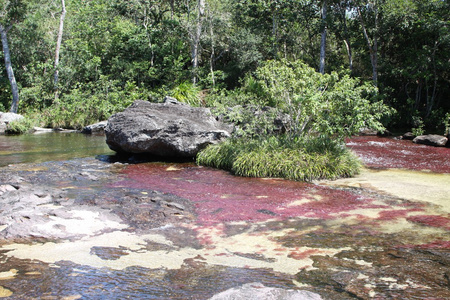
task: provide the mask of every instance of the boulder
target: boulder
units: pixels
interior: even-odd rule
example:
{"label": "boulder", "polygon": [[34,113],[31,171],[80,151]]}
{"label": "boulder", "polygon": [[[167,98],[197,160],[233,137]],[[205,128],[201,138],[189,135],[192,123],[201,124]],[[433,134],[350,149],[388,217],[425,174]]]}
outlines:
{"label": "boulder", "polygon": [[232,126],[217,121],[212,115],[209,109],[193,107],[179,102],[175,98],[166,97],[164,103],[154,103],[138,100],[125,110],[110,117],[105,129],[106,141],[111,150],[121,153],[144,154],[161,157],[174,158],[188,158],[195,157],[198,152],[209,144],[217,143],[229,137],[232,131]]}
{"label": "boulder", "polygon": [[13,121],[19,120],[24,118],[22,115],[13,113],[12,112],[4,113],[0,112],[0,134],[4,134],[7,128],[7,124]]}
{"label": "boulder", "polygon": [[443,147],[447,144],[448,140],[448,138],[444,136],[431,134],[429,135],[424,135],[418,136],[412,140],[414,141],[412,142],[419,144],[423,144],[432,146]]}
{"label": "boulder", "polygon": [[402,139],[405,140],[413,140],[416,136],[411,132],[406,132],[406,133],[402,135]]}
{"label": "boulder", "polygon": [[107,121],[104,121],[100,122],[86,126],[82,129],[81,133],[88,134],[93,134],[100,135],[104,134],[104,130],[107,124]]}
{"label": "boulder", "polygon": [[255,282],[257,283],[252,283],[244,284],[243,286],[227,290],[219,294],[214,295],[210,300],[322,300],[321,296],[315,293],[307,291],[301,290],[284,289],[280,288],[268,287],[265,286],[261,283]]}

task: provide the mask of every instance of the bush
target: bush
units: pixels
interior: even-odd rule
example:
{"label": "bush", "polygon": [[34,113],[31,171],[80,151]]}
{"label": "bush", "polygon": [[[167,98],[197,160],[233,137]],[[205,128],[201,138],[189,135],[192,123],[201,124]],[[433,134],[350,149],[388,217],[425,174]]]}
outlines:
{"label": "bush", "polygon": [[127,107],[134,101],[140,99],[146,99],[148,95],[146,91],[138,88],[133,82],[129,82],[122,88],[117,81],[110,80],[106,77],[102,77],[99,81],[72,89],[69,93],[63,95],[49,107],[42,109],[40,116],[40,121],[43,127],[58,127],[80,129],[87,125],[108,119],[113,114],[123,110]]}
{"label": "bush", "polygon": [[192,106],[201,106],[200,91],[198,87],[193,84],[189,82],[183,82],[174,88],[169,94],[173,97],[177,99],[178,101],[186,103]]}
{"label": "bush", "polygon": [[197,164],[228,170],[239,176],[254,177],[278,177],[292,180],[307,181],[318,179],[332,179],[352,176],[358,173],[361,165],[358,159],[338,141],[322,136],[299,139],[291,139],[284,136],[267,136],[253,139],[233,138],[217,145],[210,145],[197,155]]}
{"label": "bush", "polygon": [[30,132],[31,130],[35,125],[35,120],[34,120],[30,118],[21,118],[23,119],[16,120],[11,122],[7,124],[6,133],[11,134],[22,134]]}
{"label": "bush", "polygon": [[328,74],[321,74],[301,61],[290,62],[285,60],[268,61],[255,71],[254,78],[246,80],[243,89],[249,92],[254,93],[260,98],[264,104],[276,107],[291,116],[290,136],[303,136],[318,132],[340,139],[350,136],[358,132],[362,128],[368,128],[380,131],[385,130],[379,119],[391,113],[387,106],[377,100],[378,90],[369,83],[361,84],[359,79],[350,77],[346,74],[341,75],[335,72]]}

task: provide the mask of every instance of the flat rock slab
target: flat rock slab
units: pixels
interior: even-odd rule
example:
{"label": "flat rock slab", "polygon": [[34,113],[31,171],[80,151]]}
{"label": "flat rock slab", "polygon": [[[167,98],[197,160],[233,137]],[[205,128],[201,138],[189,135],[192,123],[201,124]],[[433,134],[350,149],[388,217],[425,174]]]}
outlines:
{"label": "flat rock slab", "polygon": [[[105,182],[113,182],[121,179],[115,171],[121,168],[122,164],[111,164],[92,159],[80,159],[72,161],[56,162],[49,162],[41,164],[13,165],[1,168],[0,177],[0,243],[20,239],[43,239],[47,240],[74,239],[95,236],[106,232],[126,230],[133,227],[133,231],[143,232],[169,224],[175,224],[180,221],[187,222],[193,217],[193,208],[187,200],[171,195],[149,190],[141,191],[108,186]],[[104,184],[103,188],[97,187]]]}
{"label": "flat rock slab", "polygon": [[216,120],[207,108],[189,107],[169,97],[164,103],[152,103],[145,101],[136,101],[124,111],[111,116],[105,129],[106,141],[110,149],[119,153],[146,154],[152,156],[176,158],[188,158],[195,157],[197,153],[208,145],[217,143],[230,136],[232,128]]}
{"label": "flat rock slab", "polygon": [[225,291],[210,298],[210,300],[320,300],[323,298],[321,296],[315,293],[307,291],[286,289],[270,287],[266,287],[261,283],[255,282],[257,283],[249,283],[237,288],[233,288]]}
{"label": "flat rock slab", "polygon": [[417,137],[413,139],[413,142],[418,144],[422,144],[439,147],[445,147],[448,141],[448,138],[444,136],[436,135],[431,135],[433,134],[429,135],[425,135],[417,136]]}

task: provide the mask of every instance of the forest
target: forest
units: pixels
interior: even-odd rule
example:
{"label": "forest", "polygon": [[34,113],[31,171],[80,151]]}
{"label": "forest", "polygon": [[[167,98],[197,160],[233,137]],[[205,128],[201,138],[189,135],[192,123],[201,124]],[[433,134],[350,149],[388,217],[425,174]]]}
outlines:
{"label": "forest", "polygon": [[268,61],[301,62],[323,74],[347,75],[363,84],[369,82],[377,89],[376,98],[393,110],[389,116],[382,119],[383,125],[398,130],[425,130],[442,134],[448,121],[450,108],[449,94],[450,64],[449,3],[445,0],[219,0],[2,0],[0,10],[0,28],[3,49],[1,60],[6,62],[0,74],[0,111],[17,111],[38,120],[42,125],[79,128],[87,123],[106,119],[113,113],[126,107],[135,99],[158,101],[166,94],[201,105],[208,105],[219,97],[242,97],[241,101],[249,101],[242,94],[253,87],[255,82],[249,82],[255,72]]}

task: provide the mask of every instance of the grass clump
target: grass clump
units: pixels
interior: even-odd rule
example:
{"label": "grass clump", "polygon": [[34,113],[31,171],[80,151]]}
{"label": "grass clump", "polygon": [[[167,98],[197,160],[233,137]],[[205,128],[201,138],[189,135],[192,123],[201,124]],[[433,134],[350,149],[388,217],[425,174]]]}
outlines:
{"label": "grass clump", "polygon": [[35,121],[32,119],[26,118],[22,118],[11,122],[7,124],[6,133],[11,134],[22,134],[30,132],[35,125]]}
{"label": "grass clump", "polygon": [[217,145],[211,145],[199,153],[197,157],[197,164],[228,170],[236,175],[250,177],[273,177],[301,181],[310,181],[318,179],[333,179],[341,177],[349,177],[358,174],[361,164],[356,156],[338,142],[326,137],[310,137],[302,139],[291,140],[284,136],[268,136],[249,139],[233,138]]}

